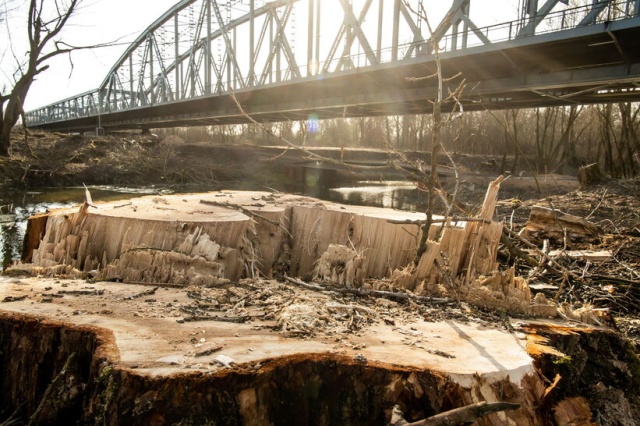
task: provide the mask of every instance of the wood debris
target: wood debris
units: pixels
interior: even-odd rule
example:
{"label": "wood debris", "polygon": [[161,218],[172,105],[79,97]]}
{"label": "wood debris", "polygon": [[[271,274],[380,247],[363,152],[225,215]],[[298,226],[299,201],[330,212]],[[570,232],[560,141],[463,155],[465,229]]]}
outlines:
{"label": "wood debris", "polygon": [[[497,198],[503,179],[499,178],[489,185],[480,212],[473,218],[436,218],[429,232],[426,251],[416,266],[412,263],[420,233],[421,215],[355,206],[346,207],[298,196],[234,192],[172,196],[135,200],[128,206],[100,204],[99,209],[88,211],[85,202],[77,212],[52,213],[45,218],[35,216],[30,223],[26,241],[33,241],[32,232],[41,233],[42,241],[32,245],[32,272],[49,276],[62,275],[129,282],[186,286],[215,287],[244,278],[282,277],[300,286],[323,292],[334,291],[428,304],[466,302],[478,307],[534,316],[601,319],[580,314],[569,315],[566,306],[558,314],[556,302],[574,283],[597,277],[589,272],[594,262],[612,262],[616,254],[583,245],[603,237],[599,225],[576,216],[534,206],[528,223],[521,235],[504,227],[496,218]],[[639,277],[614,274],[599,287],[589,289],[596,301],[606,299],[616,304],[630,305],[637,296],[634,286]],[[501,243],[509,242],[509,248],[532,269],[522,275],[521,265],[503,266],[498,259]],[[550,250],[537,248],[537,235],[548,239]],[[190,319],[204,319],[220,316],[192,311]],[[294,316],[285,316],[280,325],[293,330]],[[548,276],[556,278],[551,287],[538,287]],[[162,219],[140,216],[150,209]],[[537,294],[532,293],[528,280],[538,282]],[[174,209],[173,213],[156,209],[158,203]],[[573,311],[583,308],[583,304],[570,304]],[[289,276],[308,277],[305,282]],[[526,244],[528,252],[516,247]],[[301,325],[302,331],[314,328]],[[240,313],[229,317],[244,318]]]}
{"label": "wood debris", "polygon": [[320,257],[314,270],[314,280],[329,282],[337,286],[360,287],[364,284],[364,280],[366,271],[366,258],[360,255],[354,250],[343,245],[335,244],[330,244],[326,251]]}
{"label": "wood debris", "polygon": [[464,424],[471,423],[489,414],[498,412],[518,409],[521,405],[504,402],[495,402],[491,403],[485,402],[472,404],[441,413],[423,420],[410,423],[406,421],[400,407],[396,405],[393,409],[390,426],[442,426]]}
{"label": "wood debris", "polygon": [[529,219],[520,235],[531,240],[541,241],[546,238],[558,241],[564,241],[570,248],[574,243],[585,242],[593,242],[600,237],[602,232],[598,226],[587,220],[577,216],[563,213],[557,210],[539,206],[532,206]]}

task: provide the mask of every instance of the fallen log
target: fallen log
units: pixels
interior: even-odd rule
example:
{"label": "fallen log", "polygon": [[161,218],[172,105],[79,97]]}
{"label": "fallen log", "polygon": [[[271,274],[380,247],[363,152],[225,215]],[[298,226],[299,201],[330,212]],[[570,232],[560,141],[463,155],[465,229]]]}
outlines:
{"label": "fallen log", "polygon": [[2,299],[2,303],[15,302],[24,300],[29,296],[25,295],[21,295],[23,296],[8,296]]}
{"label": "fallen log", "polygon": [[156,291],[161,287],[157,286],[149,290],[143,291],[139,293],[129,296],[125,297],[126,300],[130,300],[143,297],[152,295],[156,293]]}
{"label": "fallen log", "polygon": [[565,242],[570,247],[572,243],[581,242],[594,242],[601,234],[600,228],[588,220],[572,215],[563,213],[557,210],[539,206],[533,206],[531,210],[530,216],[521,234],[526,238],[539,240],[548,239]]}
{"label": "fallen log", "polygon": [[193,316],[187,316],[182,319],[183,322],[189,322],[212,321],[224,322],[239,323],[245,323],[250,320],[256,318],[261,318],[265,315],[257,316],[246,316],[226,317],[218,316],[196,315]]}
{"label": "fallen log", "polygon": [[548,255],[554,258],[559,257],[566,257],[574,259],[579,259],[588,261],[593,262],[600,262],[609,260],[613,258],[613,253],[609,250],[551,250]]}
{"label": "fallen log", "polygon": [[362,296],[368,296],[379,297],[398,300],[411,300],[424,303],[433,304],[451,304],[455,302],[451,299],[426,296],[422,296],[408,293],[373,290],[362,288],[358,289],[352,288],[345,288],[330,286],[325,286],[313,283],[310,284],[298,279],[293,278],[285,275],[286,281],[310,290],[330,292],[336,292]]}

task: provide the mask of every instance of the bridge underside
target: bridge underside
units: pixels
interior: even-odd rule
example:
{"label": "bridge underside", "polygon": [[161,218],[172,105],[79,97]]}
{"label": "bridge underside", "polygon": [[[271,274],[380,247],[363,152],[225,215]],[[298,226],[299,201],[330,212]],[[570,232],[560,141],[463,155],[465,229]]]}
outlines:
{"label": "bridge underside", "polygon": [[[466,85],[460,101],[466,110],[519,108],[614,102],[640,101],[640,17],[619,22],[606,23],[565,32],[554,33],[443,53],[441,57],[444,77],[458,76],[446,84],[453,91],[464,77]],[[102,115],[82,118],[32,127],[69,131],[94,130],[99,124],[107,130],[248,123],[250,119],[267,122],[290,120],[306,120],[310,117],[327,118],[429,113],[432,109],[432,101],[436,96],[436,79],[410,80],[434,74],[437,67],[433,56],[426,54],[409,60],[340,72],[325,77],[321,75],[239,91],[234,94],[212,95]],[[234,102],[234,96],[249,116],[243,114]],[[449,110],[455,106],[451,103],[444,107]]]}

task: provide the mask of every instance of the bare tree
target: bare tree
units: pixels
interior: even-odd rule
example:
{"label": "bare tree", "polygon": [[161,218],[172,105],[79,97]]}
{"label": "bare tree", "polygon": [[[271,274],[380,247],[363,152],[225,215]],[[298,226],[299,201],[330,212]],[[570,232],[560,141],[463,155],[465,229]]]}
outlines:
{"label": "bare tree", "polygon": [[17,69],[12,87],[5,91],[4,87],[0,93],[0,156],[8,156],[10,152],[10,139],[11,131],[21,116],[24,116],[23,105],[28,92],[36,76],[48,68],[47,61],[56,56],[78,49],[58,39],[57,38],[69,19],[76,11],[82,0],[30,0],[29,4],[27,22],[28,50],[25,61],[17,60]]}
{"label": "bare tree", "polygon": [[630,103],[621,103],[617,104],[608,104],[596,107],[599,121],[601,147],[605,170],[613,177],[620,178],[620,177],[629,178],[638,175],[637,158],[640,154],[640,107],[634,106]]}
{"label": "bare tree", "polygon": [[[460,74],[445,78],[443,74],[439,51],[438,39],[432,35],[438,32],[440,28],[432,29],[424,6],[420,3],[419,10],[415,10],[408,1],[404,0],[404,5],[425,23],[431,36],[430,41],[435,63],[435,71],[432,75],[415,78],[410,79],[416,81],[435,79],[437,88],[435,99],[431,100],[432,108],[432,121],[430,168],[426,177],[420,180],[426,186],[427,198],[426,220],[422,227],[422,232],[413,264],[417,266],[422,256],[426,252],[429,235],[429,231],[434,220],[434,208],[437,198],[442,198],[447,206],[447,217],[455,204],[456,190],[452,197],[443,189],[438,176],[437,163],[438,155],[443,152],[448,155],[444,149],[442,141],[442,132],[445,126],[462,116],[463,109],[458,99],[465,87],[467,81],[463,78],[452,91],[448,88],[448,93],[445,93],[445,84],[460,78]],[[442,112],[444,104],[454,104],[453,113],[445,119]],[[452,18],[449,14],[440,25],[447,25]]]}

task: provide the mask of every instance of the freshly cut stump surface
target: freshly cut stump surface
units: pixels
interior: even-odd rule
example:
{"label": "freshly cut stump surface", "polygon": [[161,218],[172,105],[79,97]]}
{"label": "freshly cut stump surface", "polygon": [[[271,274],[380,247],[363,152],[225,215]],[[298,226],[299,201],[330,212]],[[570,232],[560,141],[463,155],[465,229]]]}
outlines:
{"label": "freshly cut stump surface", "polygon": [[[525,403],[525,407],[508,414],[520,424],[541,424],[529,407],[530,398],[544,389],[527,352],[525,337],[494,328],[451,321],[427,322],[416,312],[406,312],[406,307],[385,299],[338,301],[332,296],[273,282],[256,282],[243,292],[240,288],[228,287],[225,291],[236,295],[214,316],[221,318],[245,318],[241,323],[216,320],[185,321],[194,307],[205,302],[194,300],[192,292],[205,296],[202,289],[191,287],[187,289],[111,283],[90,283],[78,280],[18,279],[0,278],[0,291],[0,326],[14,330],[6,351],[22,368],[11,372],[9,387],[24,387],[30,381],[21,377],[53,361],[67,359],[63,351],[77,352],[83,345],[67,347],[64,337],[53,344],[47,340],[52,328],[60,327],[62,335],[71,336],[76,329],[97,334],[98,347],[94,349],[92,373],[96,377],[88,379],[87,387],[101,396],[100,378],[109,372],[118,370],[118,397],[112,397],[114,410],[126,413],[127,404],[136,404],[149,392],[184,392],[191,388],[196,394],[184,397],[194,401],[211,392],[229,394],[251,408],[240,407],[236,417],[251,425],[250,419],[262,415],[288,422],[293,419],[314,422],[296,411],[279,415],[265,407],[285,397],[276,393],[255,397],[265,379],[272,387],[281,382],[303,389],[313,383],[325,390],[311,396],[297,392],[287,397],[292,404],[303,404],[309,396],[316,406],[335,411],[324,424],[336,424],[351,403],[364,404],[360,421],[353,417],[350,424],[370,424],[364,419],[385,420],[395,404],[405,402],[424,416],[424,409],[441,410],[442,400],[461,405],[479,398],[493,400],[503,397],[495,393],[508,388],[513,402]],[[305,329],[290,315],[287,326],[282,325],[284,314],[305,305],[317,321]],[[158,402],[155,410],[165,415],[186,409],[181,406],[167,408]],[[350,400],[367,389],[372,392],[366,400]],[[59,370],[62,366],[36,374],[40,378]],[[238,299],[244,300],[244,308],[224,308],[238,303]],[[489,424],[503,424],[499,414]],[[20,326],[37,317],[37,325]],[[361,320],[359,327],[351,329],[350,324]],[[154,395],[169,404],[171,398]],[[251,399],[242,400],[250,388]],[[194,404],[191,413],[203,404]],[[274,368],[287,370],[276,374]],[[326,386],[339,386],[330,391]],[[343,395],[335,402],[334,395]],[[329,384],[339,377],[339,383]]]}
{"label": "freshly cut stump surface", "polygon": [[[351,357],[360,354],[370,361],[438,371],[455,376],[458,382],[470,385],[477,374],[484,379],[503,380],[508,376],[516,383],[532,371],[531,358],[526,354],[524,337],[493,328],[451,321],[428,322],[416,315],[402,314],[402,309],[395,302],[379,301],[380,310],[372,308],[371,323],[358,331],[338,333],[337,328],[324,325],[314,327],[313,333],[284,333],[275,329],[277,320],[248,319],[243,323],[210,320],[206,321],[182,322],[189,315],[182,309],[195,305],[183,288],[158,288],[152,296],[134,297],[153,288],[149,286],[29,278],[17,280],[0,277],[0,300],[9,296],[18,297],[26,295],[25,299],[0,305],[1,310],[31,315],[76,325],[92,325],[111,330],[114,334],[120,357],[120,365],[133,368],[144,374],[167,374],[193,369],[207,371],[220,369],[209,364],[218,354],[226,355],[238,363],[254,363],[262,359],[304,353],[334,353]],[[265,281],[262,286],[285,306],[290,302],[284,297],[294,297],[301,303],[316,307],[338,305],[317,292]],[[255,306],[245,308],[242,315],[221,311],[220,317],[254,317],[272,308]],[[201,352],[222,347],[209,356],[195,356]],[[383,318],[395,318],[394,325],[386,323]],[[259,296],[260,289],[250,290]]]}
{"label": "freshly cut stump surface", "polygon": [[[482,321],[462,322],[451,319],[426,319],[442,309],[373,298],[346,298],[334,292],[319,292],[273,281],[249,281],[213,289],[167,287],[73,280],[1,277],[0,282],[0,324],[3,397],[9,406],[35,412],[51,383],[56,383],[55,394],[76,398],[75,416],[86,424],[173,424],[192,418],[198,425],[228,416],[223,424],[337,424],[386,424],[394,405],[400,404],[407,417],[414,420],[478,401],[503,401],[521,404],[521,409],[485,416],[480,425],[547,425],[550,409],[561,410],[547,395],[554,388],[544,381],[534,358],[564,359],[564,353],[545,345],[545,340],[535,331],[557,329],[557,335],[572,338],[580,333],[606,336],[606,330],[570,328],[548,322],[512,321],[518,332],[508,332]],[[56,400],[38,415],[59,420],[63,404]],[[562,411],[564,417],[589,418],[588,403],[577,413]],[[206,303],[209,309],[207,317],[189,322]]]}

